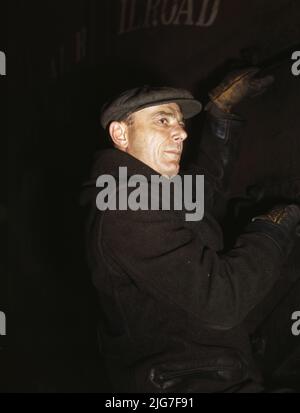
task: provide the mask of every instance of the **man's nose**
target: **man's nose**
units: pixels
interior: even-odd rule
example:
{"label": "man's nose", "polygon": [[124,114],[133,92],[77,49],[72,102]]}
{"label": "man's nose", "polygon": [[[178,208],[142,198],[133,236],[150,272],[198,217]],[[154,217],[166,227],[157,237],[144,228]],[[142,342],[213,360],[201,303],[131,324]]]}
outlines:
{"label": "man's nose", "polygon": [[184,141],[187,137],[187,133],[184,128],[184,127],[178,124],[179,125],[174,126],[174,129],[172,133],[172,137],[175,142],[182,141]]}

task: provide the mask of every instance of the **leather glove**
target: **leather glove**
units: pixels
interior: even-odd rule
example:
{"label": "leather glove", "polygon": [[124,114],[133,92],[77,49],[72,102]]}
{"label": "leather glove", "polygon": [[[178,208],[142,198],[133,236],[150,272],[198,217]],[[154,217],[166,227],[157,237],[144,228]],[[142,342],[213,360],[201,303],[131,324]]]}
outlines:
{"label": "leather glove", "polygon": [[254,217],[251,224],[247,228],[248,232],[263,232],[273,240],[284,254],[287,255],[290,251],[293,245],[295,238],[300,235],[299,231],[300,219],[300,207],[294,203],[289,205],[283,205],[277,206],[269,211],[268,213]]}
{"label": "leather glove", "polygon": [[273,224],[279,225],[289,231],[295,229],[300,222],[300,207],[295,204],[291,204],[286,206],[278,206],[270,210],[268,213],[252,218],[252,222],[255,222],[257,220],[261,220],[269,222]]}
{"label": "leather glove", "polygon": [[274,77],[270,75],[260,78],[256,76],[260,69],[255,67],[251,67],[249,68],[243,69],[232,72],[214,89],[209,94],[210,100],[220,109],[225,112],[229,113],[233,107],[242,101],[245,97],[254,97],[263,94],[274,81]]}

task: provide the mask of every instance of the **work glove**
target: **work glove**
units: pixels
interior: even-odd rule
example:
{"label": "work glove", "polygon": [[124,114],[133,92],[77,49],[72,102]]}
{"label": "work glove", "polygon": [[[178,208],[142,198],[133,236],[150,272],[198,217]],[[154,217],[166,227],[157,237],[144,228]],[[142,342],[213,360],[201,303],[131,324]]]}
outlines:
{"label": "work glove", "polygon": [[253,218],[251,224],[248,226],[247,231],[252,232],[261,232],[273,239],[282,252],[286,255],[290,252],[294,243],[296,236],[300,236],[299,227],[300,229],[300,209],[299,205],[293,204],[288,205],[280,205],[273,208],[265,214],[259,215]]}
{"label": "work glove", "polygon": [[256,217],[252,218],[252,223],[258,220],[262,220],[273,224],[278,225],[285,229],[287,231],[291,231],[296,228],[296,227],[300,222],[300,207],[294,203],[289,205],[281,205],[275,207],[265,214],[260,215]]}
{"label": "work glove", "polygon": [[230,113],[233,107],[246,98],[251,97],[255,97],[264,93],[274,81],[274,77],[270,75],[263,77],[256,76],[261,69],[254,67],[249,67],[251,68],[242,69],[231,72],[225,78],[218,86],[209,93],[210,100],[220,109],[224,112]]}

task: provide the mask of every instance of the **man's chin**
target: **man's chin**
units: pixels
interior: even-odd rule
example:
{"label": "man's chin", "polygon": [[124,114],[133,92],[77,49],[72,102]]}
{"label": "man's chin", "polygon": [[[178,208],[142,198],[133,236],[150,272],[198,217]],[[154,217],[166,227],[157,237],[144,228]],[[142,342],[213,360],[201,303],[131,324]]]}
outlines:
{"label": "man's chin", "polygon": [[178,175],[179,171],[179,166],[175,168],[173,168],[167,171],[166,170],[164,174],[162,174],[162,175],[169,179],[171,179],[176,176]]}

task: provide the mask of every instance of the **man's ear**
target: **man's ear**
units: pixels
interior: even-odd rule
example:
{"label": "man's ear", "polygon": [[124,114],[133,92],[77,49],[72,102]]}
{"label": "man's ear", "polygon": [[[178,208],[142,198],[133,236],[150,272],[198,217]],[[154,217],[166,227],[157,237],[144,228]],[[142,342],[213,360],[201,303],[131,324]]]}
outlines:
{"label": "man's ear", "polygon": [[122,150],[126,150],[128,146],[127,127],[125,123],[121,122],[114,121],[110,124],[109,129],[109,133],[111,137],[112,140],[117,148]]}

